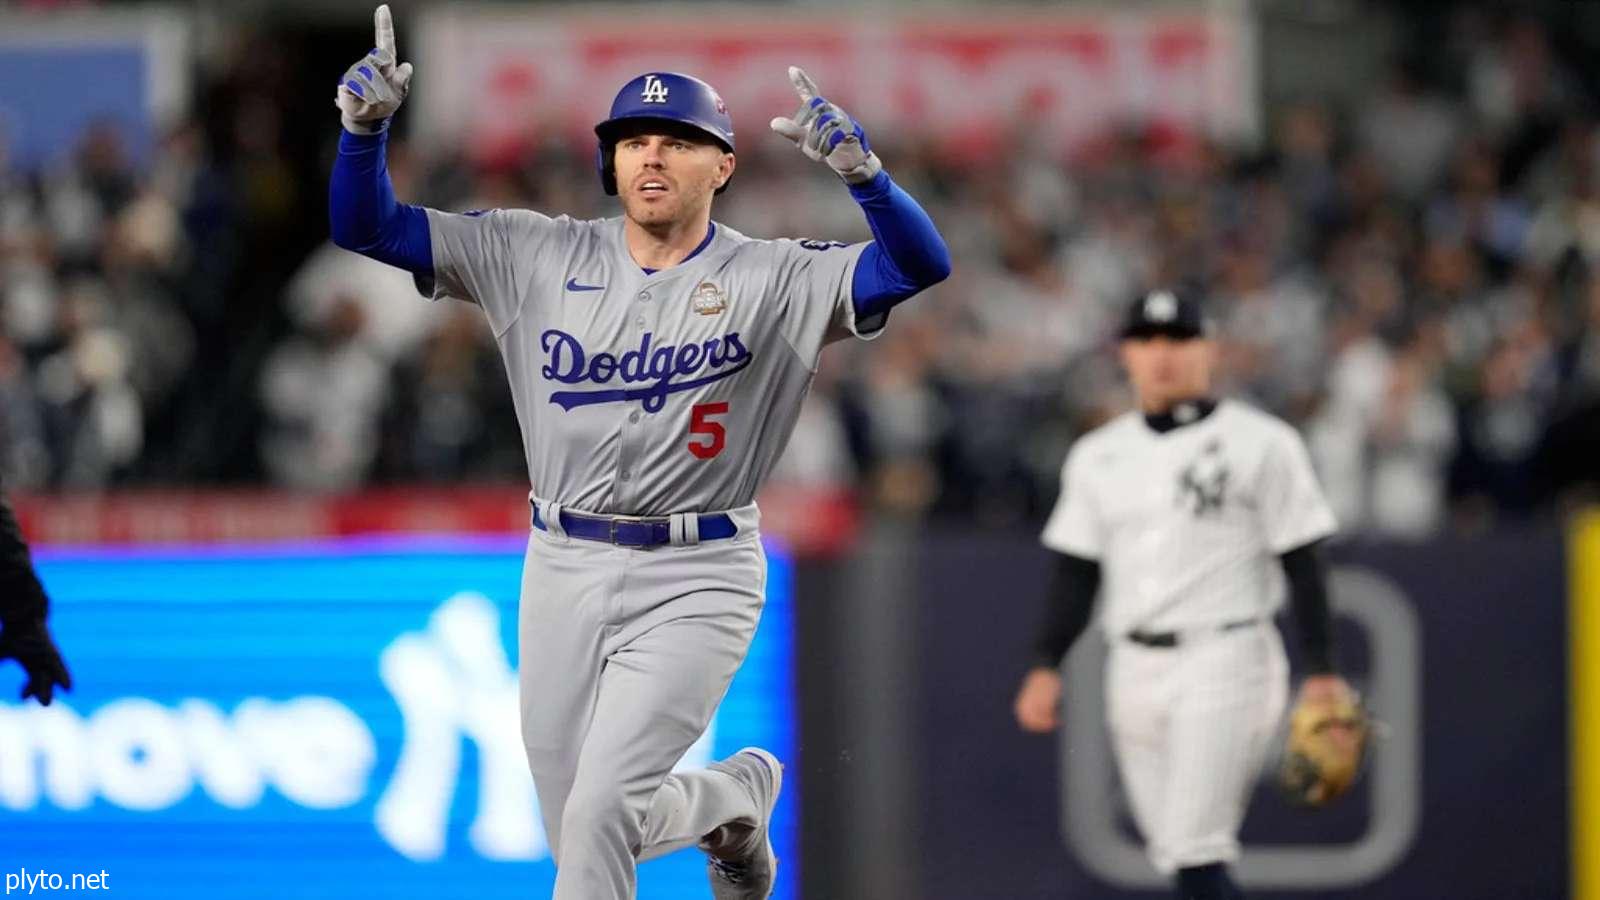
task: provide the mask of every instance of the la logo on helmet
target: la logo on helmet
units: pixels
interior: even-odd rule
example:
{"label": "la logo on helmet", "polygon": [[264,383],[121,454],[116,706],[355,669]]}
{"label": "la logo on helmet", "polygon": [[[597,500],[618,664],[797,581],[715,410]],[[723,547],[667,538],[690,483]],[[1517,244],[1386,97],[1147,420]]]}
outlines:
{"label": "la logo on helmet", "polygon": [[658,75],[645,75],[645,83],[642,93],[642,103],[659,103],[664,104],[668,102],[668,89],[662,82]]}

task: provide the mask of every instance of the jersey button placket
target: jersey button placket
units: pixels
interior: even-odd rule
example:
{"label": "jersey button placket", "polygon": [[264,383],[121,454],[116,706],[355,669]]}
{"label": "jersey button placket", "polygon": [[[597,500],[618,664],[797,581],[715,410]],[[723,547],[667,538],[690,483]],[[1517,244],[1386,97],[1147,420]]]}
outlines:
{"label": "jersey button placket", "polygon": [[[631,486],[632,478],[631,461],[638,457],[644,429],[640,428],[629,428],[624,430],[618,464],[617,483]],[[640,306],[633,321],[638,333],[650,332],[654,309],[645,305],[653,298],[650,290],[640,290],[634,296]],[[628,412],[626,421],[631,426],[639,426],[644,416],[636,404],[641,401],[630,401],[635,407]],[[629,491],[620,489],[616,492],[625,504],[631,504],[634,495]]]}

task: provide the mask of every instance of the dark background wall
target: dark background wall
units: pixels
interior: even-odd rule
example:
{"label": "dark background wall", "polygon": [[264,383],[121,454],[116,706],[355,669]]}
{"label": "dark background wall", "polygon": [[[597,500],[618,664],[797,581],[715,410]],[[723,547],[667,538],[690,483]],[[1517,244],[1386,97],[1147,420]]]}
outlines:
{"label": "dark background wall", "polygon": [[[804,569],[800,577],[807,898],[899,897],[932,900],[1161,897],[1165,891],[1120,890],[1092,874],[1065,836],[1058,741],[1020,734],[1009,711],[1047,582],[1049,561],[1031,534],[979,535],[947,530],[870,545],[853,563]],[[1252,898],[1561,898],[1568,892],[1565,588],[1561,533],[1552,527],[1415,544],[1353,543],[1336,548],[1335,608],[1362,605],[1358,592],[1378,593],[1414,614],[1416,649],[1406,659],[1374,660],[1375,648],[1388,642],[1352,615],[1340,614],[1339,633],[1347,672],[1379,706],[1380,685],[1367,682],[1377,666],[1419,673],[1417,711],[1377,708],[1392,733],[1376,750],[1371,769],[1355,792],[1333,808],[1315,814],[1292,809],[1263,785],[1253,801],[1243,840],[1256,849],[1296,845],[1338,850],[1379,825],[1375,790],[1386,784],[1414,798],[1418,815],[1397,858],[1364,884],[1343,883],[1338,862],[1300,865],[1326,881],[1317,889],[1257,888]],[[1098,704],[1097,693],[1068,686],[1068,703]],[[1073,739],[1104,741],[1103,727],[1097,726]],[[1112,826],[1133,839],[1124,816]],[[862,649],[866,635],[882,644]]]}

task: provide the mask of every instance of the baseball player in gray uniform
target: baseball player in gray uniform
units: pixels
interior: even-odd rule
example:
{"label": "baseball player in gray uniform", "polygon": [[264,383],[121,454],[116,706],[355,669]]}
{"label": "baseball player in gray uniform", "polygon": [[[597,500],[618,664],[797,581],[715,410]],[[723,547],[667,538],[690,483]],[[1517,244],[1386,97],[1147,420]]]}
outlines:
{"label": "baseball player in gray uniform", "polygon": [[1058,727],[1062,687],[1059,663],[1088,622],[1096,593],[1106,598],[1099,621],[1109,646],[1106,701],[1112,741],[1127,796],[1155,868],[1175,878],[1178,896],[1187,900],[1242,897],[1226,869],[1240,855],[1237,835],[1244,809],[1287,701],[1289,667],[1274,619],[1288,585],[1311,675],[1301,684],[1302,700],[1350,693],[1333,668],[1325,574],[1316,549],[1337,527],[1298,434],[1286,423],[1237,401],[1212,399],[1209,394],[1215,351],[1197,295],[1159,289],[1132,304],[1119,349],[1140,406],[1078,439],[1063,466],[1060,497],[1041,538],[1058,555],[1056,582],[1032,662],[1015,702],[1015,715],[1024,730],[1047,733]]}
{"label": "baseball player in gray uniform", "polygon": [[826,343],[881,330],[892,306],[949,275],[948,250],[924,211],[889,179],[859,126],[798,69],[790,69],[800,111],[771,121],[772,129],[839,175],[866,215],[875,240],[862,244],[749,238],[711,220],[712,197],[727,188],[736,168],[734,127],[726,106],[710,85],[683,74],[650,71],[625,84],[596,130],[600,185],[622,201],[620,217],[588,221],[521,210],[451,213],[396,203],[383,164],[386,126],[406,94],[413,70],[398,61],[389,11],[378,7],[376,48],[347,71],[336,92],[344,129],[329,189],[333,237],[339,245],[412,271],[429,296],[458,298],[481,306],[502,352],[522,432],[531,483],[532,525],[523,578],[519,628],[522,732],[557,870],[556,900],[620,900],[636,895],[636,861],[697,844],[707,852],[712,893],[719,898],[765,898],[771,895],[775,864],[766,826],[781,787],[781,766],[765,749],[748,748],[701,771],[670,775],[673,766],[704,731],[752,639],[762,608],[766,567],[753,497],[784,449]]}

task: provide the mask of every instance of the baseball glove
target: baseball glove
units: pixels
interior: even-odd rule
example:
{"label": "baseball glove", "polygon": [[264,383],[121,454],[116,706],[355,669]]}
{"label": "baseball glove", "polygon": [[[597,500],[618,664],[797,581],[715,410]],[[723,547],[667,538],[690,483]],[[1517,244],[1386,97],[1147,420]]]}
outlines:
{"label": "baseball glove", "polygon": [[1287,741],[1278,775],[1279,786],[1292,801],[1303,806],[1322,807],[1347,792],[1356,779],[1363,762],[1372,724],[1357,695],[1350,692],[1341,697],[1300,700],[1292,711]]}

